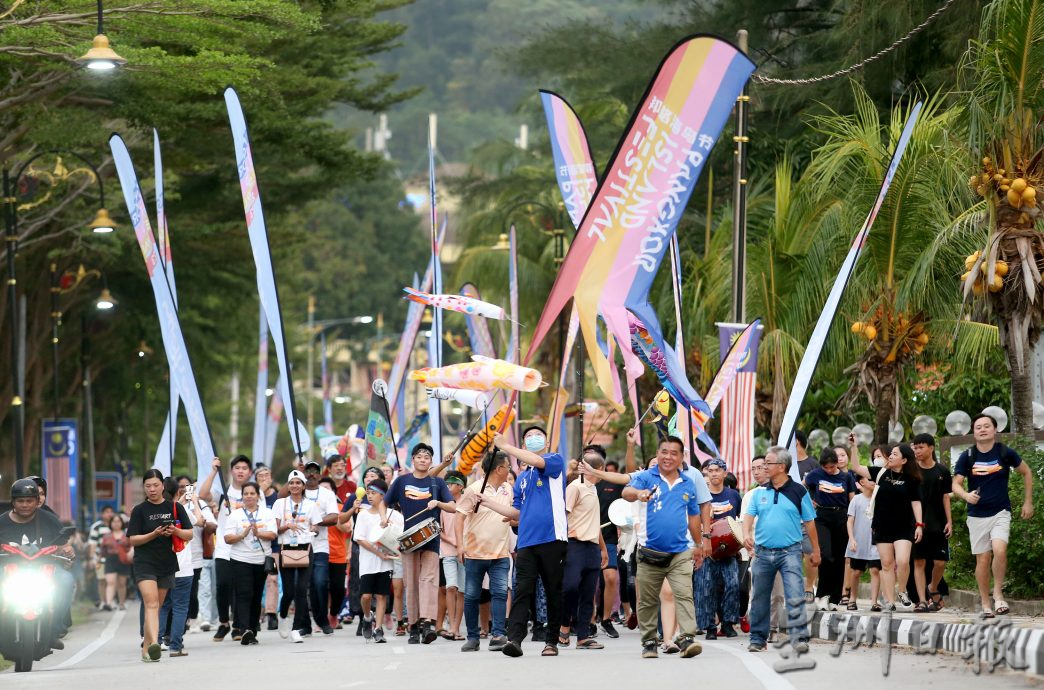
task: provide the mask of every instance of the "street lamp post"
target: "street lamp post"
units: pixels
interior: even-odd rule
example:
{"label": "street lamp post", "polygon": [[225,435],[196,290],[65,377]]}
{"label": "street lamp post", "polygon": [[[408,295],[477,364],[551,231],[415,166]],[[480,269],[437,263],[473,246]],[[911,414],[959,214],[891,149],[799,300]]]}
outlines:
{"label": "street lamp post", "polygon": [[[13,391],[11,407],[15,410],[12,415],[14,463],[16,475],[20,478],[24,473],[24,426],[25,420],[24,399],[25,393],[20,384],[20,361],[21,355],[18,337],[19,328],[16,265],[16,257],[18,249],[18,199],[16,195],[19,181],[33,162],[46,155],[63,153],[74,156],[85,164],[99,187],[99,209],[89,226],[97,233],[112,232],[115,228],[105,207],[103,182],[96,166],[76,152],[65,150],[47,150],[36,154],[19,167],[12,178],[9,168],[3,167],[2,174],[5,233],[8,277],[7,281],[10,316],[11,348],[11,376]],[[73,175],[75,171],[64,171],[58,180]]]}

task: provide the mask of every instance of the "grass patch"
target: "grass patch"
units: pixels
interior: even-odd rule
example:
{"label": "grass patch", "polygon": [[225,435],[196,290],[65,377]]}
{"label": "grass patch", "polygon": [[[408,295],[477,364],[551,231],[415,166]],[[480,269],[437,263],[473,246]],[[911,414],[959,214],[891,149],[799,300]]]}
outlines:
{"label": "grass patch", "polygon": [[0,672],[5,670],[12,666],[13,666],[13,662],[7,660],[0,656]]}

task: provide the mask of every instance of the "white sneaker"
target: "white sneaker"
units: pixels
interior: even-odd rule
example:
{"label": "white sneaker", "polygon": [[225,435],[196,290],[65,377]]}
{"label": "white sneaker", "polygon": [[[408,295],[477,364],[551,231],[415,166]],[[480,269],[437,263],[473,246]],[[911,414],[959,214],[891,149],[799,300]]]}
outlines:
{"label": "white sneaker", "polygon": [[163,642],[160,645],[161,651],[165,652],[169,651],[169,647],[167,643]]}
{"label": "white sneaker", "polygon": [[909,610],[913,608],[913,604],[908,595],[906,591],[901,591],[898,595],[898,601],[901,607],[905,610]]}
{"label": "white sneaker", "polygon": [[205,619],[200,621],[198,627],[199,631],[204,632],[210,632],[213,628],[213,624],[209,621]]}
{"label": "white sneaker", "polygon": [[186,620],[187,633],[190,634],[196,633],[198,631],[196,625],[197,621],[193,619],[188,619],[190,620]]}
{"label": "white sneaker", "polygon": [[279,617],[279,626],[278,631],[281,637],[285,640],[290,634],[290,626],[291,622],[288,617]]}
{"label": "white sneaker", "polygon": [[290,640],[294,643],[303,643],[304,640],[301,634],[296,630],[292,630],[289,634]]}

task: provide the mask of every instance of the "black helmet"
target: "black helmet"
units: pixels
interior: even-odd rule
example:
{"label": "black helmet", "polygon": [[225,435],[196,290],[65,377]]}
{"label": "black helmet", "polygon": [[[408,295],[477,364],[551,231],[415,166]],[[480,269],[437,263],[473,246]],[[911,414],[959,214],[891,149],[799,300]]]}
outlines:
{"label": "black helmet", "polygon": [[24,498],[32,498],[39,499],[39,488],[33,480],[28,478],[24,478],[16,481],[12,484],[11,491],[11,499]]}

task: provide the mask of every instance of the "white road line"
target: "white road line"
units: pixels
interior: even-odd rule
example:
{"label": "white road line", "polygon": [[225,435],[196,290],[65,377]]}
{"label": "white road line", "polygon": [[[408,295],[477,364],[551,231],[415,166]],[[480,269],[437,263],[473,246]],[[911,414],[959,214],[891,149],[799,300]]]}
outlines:
{"label": "white road line", "polygon": [[126,610],[119,610],[113,614],[100,636],[95,640],[83,648],[72,657],[52,669],[59,670],[73,666],[86,659],[99,649],[112,640],[119,626],[126,614]]}
{"label": "white road line", "polygon": [[385,666],[384,669],[386,671],[392,671],[396,670],[399,666],[401,662],[392,662]]}
{"label": "white road line", "polygon": [[355,681],[341,685],[340,688],[349,688],[361,686],[367,684],[368,681],[363,680]]}
{"label": "white road line", "polygon": [[743,665],[760,683],[765,690],[796,690],[795,686],[788,681],[784,676],[778,673],[761,658],[765,656],[765,652],[758,654],[736,648],[733,644],[721,645],[705,645],[705,649],[711,649],[725,652],[739,659]]}

